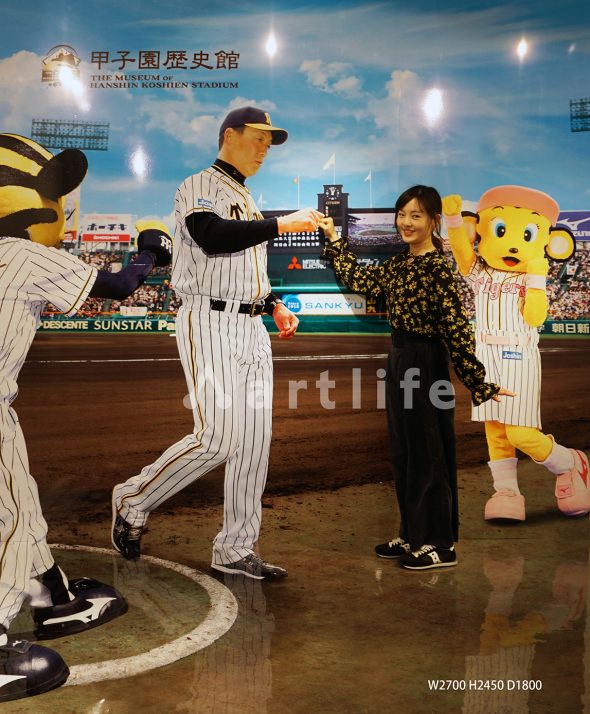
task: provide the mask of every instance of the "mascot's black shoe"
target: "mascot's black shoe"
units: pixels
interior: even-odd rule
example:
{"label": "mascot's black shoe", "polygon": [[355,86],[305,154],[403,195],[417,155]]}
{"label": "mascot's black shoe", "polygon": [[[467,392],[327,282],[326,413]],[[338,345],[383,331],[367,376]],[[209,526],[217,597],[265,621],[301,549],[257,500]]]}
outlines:
{"label": "mascot's black shoe", "polygon": [[69,675],[69,669],[59,654],[51,649],[9,636],[7,643],[0,646],[0,702],[29,697],[49,691],[62,685],[67,679]]}
{"label": "mascot's black shoe", "polygon": [[49,639],[66,636],[87,630],[101,625],[125,613],[128,608],[127,602],[115,588],[90,578],[69,579],[69,590],[76,597],[67,603],[44,608],[33,609],[33,617],[36,625],[35,634],[38,639]]}

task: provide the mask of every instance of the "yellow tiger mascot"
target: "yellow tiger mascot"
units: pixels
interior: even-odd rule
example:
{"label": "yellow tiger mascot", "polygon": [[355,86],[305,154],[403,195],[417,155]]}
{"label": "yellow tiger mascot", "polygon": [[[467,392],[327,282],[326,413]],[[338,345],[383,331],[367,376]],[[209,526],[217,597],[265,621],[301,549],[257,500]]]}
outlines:
{"label": "yellow tiger mascot", "polygon": [[549,266],[547,258],[566,261],[574,254],[575,240],[569,231],[556,225],[559,213],[558,203],[545,193],[531,188],[508,185],[491,188],[480,197],[475,214],[463,213],[461,196],[447,196],[442,202],[452,251],[461,273],[474,291],[476,311],[476,354],[486,367],[486,379],[497,383],[516,393],[515,398],[499,403],[490,401],[472,410],[473,421],[484,421],[490,459],[489,463],[495,491],[485,506],[485,519],[525,520],[525,500],[519,489],[517,478],[517,448],[556,475],[555,493],[559,510],[570,517],[590,513],[590,472],[588,458],[584,452],[563,446],[541,431],[540,407],[541,377],[538,328],[546,319],[548,308],[546,282]]}

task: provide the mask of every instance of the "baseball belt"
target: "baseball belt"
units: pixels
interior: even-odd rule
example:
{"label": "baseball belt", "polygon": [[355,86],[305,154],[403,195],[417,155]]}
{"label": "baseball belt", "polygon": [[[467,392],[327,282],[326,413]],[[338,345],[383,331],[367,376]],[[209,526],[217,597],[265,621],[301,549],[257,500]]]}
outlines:
{"label": "baseball belt", "polygon": [[[211,310],[244,314],[248,315],[252,317],[262,315],[264,311],[264,301],[260,302],[246,303],[237,303],[233,301],[210,298],[210,306]],[[236,304],[238,304],[238,308],[234,309]]]}
{"label": "baseball belt", "polygon": [[503,335],[496,335],[485,333],[479,333],[478,337],[481,342],[485,344],[492,345],[515,346],[526,346],[531,344],[531,336],[526,334],[512,333],[507,333]]}

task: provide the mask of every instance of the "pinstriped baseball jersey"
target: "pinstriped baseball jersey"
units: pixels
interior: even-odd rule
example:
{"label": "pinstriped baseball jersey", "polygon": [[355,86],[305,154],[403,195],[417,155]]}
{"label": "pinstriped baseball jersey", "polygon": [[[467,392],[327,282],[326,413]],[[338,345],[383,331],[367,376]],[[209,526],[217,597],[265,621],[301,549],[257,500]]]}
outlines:
{"label": "pinstriped baseball jersey", "polygon": [[96,270],[68,253],[19,238],[0,237],[0,374],[2,378],[0,385],[0,400],[13,401],[17,393],[16,380],[37,329],[42,311],[46,303],[50,302],[59,310],[68,316],[74,314],[86,298],[96,278]]}
{"label": "pinstriped baseball jersey", "polygon": [[64,252],[20,238],[0,237],[0,481],[5,485],[0,491],[0,503],[2,514],[0,521],[0,624],[7,628],[19,612],[30,579],[47,571],[54,563],[46,541],[47,525],[42,513],[36,483],[30,474],[25,441],[15,411],[9,406],[17,394],[17,379],[35,334],[43,307],[48,302],[67,315],[73,314],[86,298],[95,281],[96,270]]}
{"label": "pinstriped baseball jersey", "polygon": [[478,255],[469,273],[464,277],[475,293],[476,324],[479,331],[503,331],[513,333],[525,333],[530,335],[530,339],[538,341],[538,329],[527,324],[522,315],[522,309],[527,288],[525,282],[527,277],[525,273],[509,272],[492,269]]}
{"label": "pinstriped baseball jersey", "polygon": [[171,280],[175,290],[187,306],[191,306],[191,295],[200,295],[243,302],[252,302],[264,299],[270,293],[270,285],[267,273],[267,252],[265,243],[231,254],[208,255],[191,237],[186,227],[186,217],[195,212],[211,212],[223,219],[236,220],[258,220],[263,219],[248,189],[218,166],[213,166],[186,179],[177,189],[175,200],[176,231],[174,245],[174,255]]}
{"label": "pinstriped baseball jersey", "polygon": [[[526,274],[502,271],[491,268],[478,255],[470,272],[465,278],[474,290],[476,317],[476,355],[486,368],[486,379],[516,393],[515,397],[497,402],[490,400],[472,409],[472,418],[476,421],[498,421],[505,424],[531,427],[541,429],[540,401],[541,387],[541,362],[538,348],[539,336],[537,328],[530,326],[523,318],[522,311],[526,294]],[[506,344],[487,344],[483,341],[486,335],[503,338]]]}

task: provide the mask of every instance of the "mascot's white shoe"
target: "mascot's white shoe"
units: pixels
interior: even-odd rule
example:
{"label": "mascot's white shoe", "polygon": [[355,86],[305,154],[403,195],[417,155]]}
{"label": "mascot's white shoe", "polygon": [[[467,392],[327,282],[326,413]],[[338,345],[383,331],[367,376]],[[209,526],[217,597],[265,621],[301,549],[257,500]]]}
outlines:
{"label": "mascot's white shoe", "polygon": [[32,696],[46,692],[62,685],[67,679],[69,675],[69,670],[66,664],[58,653],[41,645],[32,644],[28,641],[17,639],[1,633],[0,638],[0,703]]}
{"label": "mascot's white shoe", "polygon": [[117,590],[111,586],[89,578],[78,578],[69,581],[69,590],[75,597],[69,602],[48,607],[33,609],[33,617],[36,625],[35,634],[38,639],[52,639],[58,637],[66,636],[99,626],[125,613],[128,608],[127,603]]}
{"label": "mascot's white shoe", "polygon": [[524,496],[510,489],[504,489],[496,492],[487,502],[485,506],[484,516],[485,520],[503,519],[508,520],[524,521],[526,517],[525,510],[525,501]]}
{"label": "mascot's white shoe", "polygon": [[572,470],[558,475],[556,480],[555,493],[559,510],[567,516],[582,516],[590,512],[590,465],[587,455],[579,450],[571,449],[574,457],[574,466]]}

